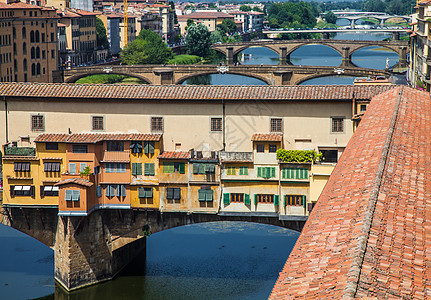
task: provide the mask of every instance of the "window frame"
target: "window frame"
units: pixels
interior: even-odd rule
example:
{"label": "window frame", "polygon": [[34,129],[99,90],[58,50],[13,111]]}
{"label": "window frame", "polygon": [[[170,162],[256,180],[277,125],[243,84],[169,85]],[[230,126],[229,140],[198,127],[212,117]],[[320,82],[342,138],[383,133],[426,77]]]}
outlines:
{"label": "window frame", "polygon": [[223,121],[222,117],[211,117],[210,120],[210,132],[213,132],[218,133],[223,131]]}
{"label": "window frame", "polygon": [[[277,150],[277,145],[275,144],[269,144],[269,153],[276,153],[278,149]],[[272,151],[273,149],[274,151]],[[274,149],[275,147],[275,150]]]}
{"label": "window frame", "polygon": [[[345,117],[339,116],[333,116],[335,117],[331,117],[331,133],[334,134],[338,134],[345,133]],[[340,125],[335,123],[338,121],[341,121],[341,130],[339,127]]]}
{"label": "window frame", "polygon": [[[72,153],[88,153],[88,145],[86,144],[80,144],[76,143],[78,144],[72,144]],[[81,147],[81,149],[77,149],[79,148]],[[84,152],[84,148],[85,146],[85,150]]]}
{"label": "window frame", "polygon": [[281,118],[271,118],[270,121],[270,132],[283,132],[283,119]]}
{"label": "window frame", "polygon": [[[58,142],[46,142],[45,145],[45,150],[51,151],[52,150],[56,150],[57,152],[58,148]],[[53,146],[55,145],[55,147],[51,147]],[[50,145],[50,147],[47,146]]]}
{"label": "window frame", "polygon": [[[155,132],[159,133],[164,131],[164,118],[161,116],[152,116],[150,120],[150,124],[151,132]],[[161,121],[160,123],[156,122],[156,120],[160,120]]]}
{"label": "window frame", "polygon": [[[44,114],[32,114],[31,117],[31,131],[34,132],[41,132],[45,131],[45,118]],[[36,120],[36,118],[39,118],[39,120]]]}
{"label": "window frame", "polygon": [[[256,145],[256,152],[259,153],[264,153],[265,151],[265,144],[259,143]],[[261,150],[263,151],[260,151]]]}
{"label": "window frame", "polygon": [[[104,131],[105,129],[105,120],[104,122],[105,117],[104,116],[96,115],[95,116],[91,116],[92,127],[92,131]],[[100,125],[100,121],[101,121],[101,127],[102,128],[98,127]],[[98,126],[96,126],[97,124]]]}

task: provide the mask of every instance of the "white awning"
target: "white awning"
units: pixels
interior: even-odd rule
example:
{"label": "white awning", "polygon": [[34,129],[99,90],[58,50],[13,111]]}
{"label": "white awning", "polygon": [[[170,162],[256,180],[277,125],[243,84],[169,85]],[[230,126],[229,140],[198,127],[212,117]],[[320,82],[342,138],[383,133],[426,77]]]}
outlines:
{"label": "white awning", "polygon": [[18,191],[23,190],[23,186],[15,186],[14,189],[14,191]]}
{"label": "white awning", "polygon": [[29,191],[31,187],[29,186],[22,186],[22,190],[25,191]]}
{"label": "white awning", "polygon": [[51,186],[45,186],[44,189],[44,191],[50,191],[54,188]]}
{"label": "white awning", "polygon": [[59,187],[57,186],[53,186],[52,189],[52,191],[59,191]]}

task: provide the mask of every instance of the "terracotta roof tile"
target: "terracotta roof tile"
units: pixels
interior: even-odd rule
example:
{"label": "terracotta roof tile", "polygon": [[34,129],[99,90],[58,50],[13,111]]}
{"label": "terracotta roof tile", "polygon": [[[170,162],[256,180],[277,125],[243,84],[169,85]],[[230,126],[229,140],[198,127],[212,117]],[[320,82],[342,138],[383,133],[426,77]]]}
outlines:
{"label": "terracotta roof tile", "polygon": [[85,179],[81,178],[71,178],[60,181],[54,185],[57,186],[68,184],[76,184],[88,187],[90,187],[94,184],[89,181]]}
{"label": "terracotta roof tile", "polygon": [[103,155],[103,158],[101,162],[107,163],[108,162],[118,162],[129,163],[130,161],[130,155],[129,151],[105,151]]}
{"label": "terracotta roof tile", "polygon": [[283,139],[283,135],[280,133],[254,133],[251,139],[253,141],[272,141],[281,142]]}
{"label": "terracotta roof tile", "polygon": [[185,151],[165,151],[159,155],[158,158],[161,159],[189,159],[190,157],[190,153]]}
{"label": "terracotta roof tile", "polygon": [[8,156],[3,156],[2,159],[5,160],[31,160],[35,161],[40,159],[39,158],[34,156],[15,156],[12,155]]}
{"label": "terracotta roof tile", "polygon": [[364,298],[385,299],[392,298],[424,299],[430,296],[431,286],[431,251],[431,147],[430,141],[431,115],[430,94],[407,87],[398,87],[373,98],[360,124],[349,143],[325,187],[284,267],[271,294],[270,299],[342,299]]}
{"label": "terracotta roof tile", "polygon": [[77,133],[75,134],[42,134],[38,136],[35,140],[35,142],[53,142],[76,143],[97,143],[103,141],[113,140],[120,141],[160,141],[163,134],[153,134],[131,133]]}
{"label": "terracotta roof tile", "polygon": [[257,100],[274,101],[350,101],[354,97],[358,100],[369,100],[374,96],[388,90],[396,88],[396,85],[378,86],[367,85],[363,86],[355,86],[351,85],[345,86],[338,85],[326,86],[234,86],[204,86],[182,85],[166,85],[162,86],[152,85],[110,85],[94,84],[90,85],[82,84],[27,83],[0,83],[0,96],[13,97],[19,100],[26,98],[42,98],[68,101],[72,99],[88,101],[92,99],[104,100],[117,99],[126,99],[130,101],[145,100],[166,100],[219,101],[223,100],[232,101],[253,101]]}

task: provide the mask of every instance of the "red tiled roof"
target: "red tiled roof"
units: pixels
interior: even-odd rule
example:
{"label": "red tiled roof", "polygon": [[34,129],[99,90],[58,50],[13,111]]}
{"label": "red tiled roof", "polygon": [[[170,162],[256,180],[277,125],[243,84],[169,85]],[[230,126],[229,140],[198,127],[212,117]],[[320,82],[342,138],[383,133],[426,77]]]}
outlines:
{"label": "red tiled roof", "polygon": [[40,9],[38,10],[42,9],[42,7],[30,4],[29,4],[23,2],[19,2],[7,4],[2,2],[0,2],[0,9]]}
{"label": "red tiled roof", "polygon": [[358,100],[369,100],[376,95],[396,87],[392,85],[383,85],[375,86],[371,85],[359,86],[348,85],[314,86],[234,86],[204,86],[182,85],[110,85],[94,84],[90,85],[82,84],[27,83],[0,83],[0,96],[15,97],[20,100],[27,97],[34,98],[38,97],[47,99],[51,98],[69,100],[74,99],[81,99],[87,101],[91,99],[127,99],[132,101],[141,100],[209,100],[214,101],[219,100],[231,100],[252,101],[256,100],[275,101],[303,100],[310,101],[351,101],[353,97]]}
{"label": "red tiled roof", "polygon": [[373,299],[424,299],[430,297],[431,285],[431,170],[431,131],[431,115],[430,94],[407,87],[399,87],[373,98],[359,126],[350,141],[324,189],[282,271],[271,294],[270,299],[348,299],[374,297]]}
{"label": "red tiled roof", "polygon": [[118,162],[129,163],[130,161],[130,153],[125,151],[105,151],[103,157],[102,162],[106,163],[109,162]]}
{"label": "red tiled roof", "polygon": [[57,186],[68,184],[76,184],[88,187],[90,187],[94,184],[89,181],[85,179],[81,178],[71,178],[60,181],[54,185]]}
{"label": "red tiled roof", "polygon": [[158,158],[161,159],[189,159],[190,157],[190,153],[185,151],[165,151],[159,155]]}
{"label": "red tiled roof", "polygon": [[251,139],[253,141],[275,141],[279,142],[282,141],[283,137],[283,135],[279,133],[254,133]]}
{"label": "red tiled roof", "polygon": [[126,134],[122,133],[89,133],[65,134],[48,134],[42,134],[37,137],[33,142],[53,142],[76,143],[97,143],[103,141],[113,140],[120,141],[160,141],[162,134],[153,134],[131,133]]}

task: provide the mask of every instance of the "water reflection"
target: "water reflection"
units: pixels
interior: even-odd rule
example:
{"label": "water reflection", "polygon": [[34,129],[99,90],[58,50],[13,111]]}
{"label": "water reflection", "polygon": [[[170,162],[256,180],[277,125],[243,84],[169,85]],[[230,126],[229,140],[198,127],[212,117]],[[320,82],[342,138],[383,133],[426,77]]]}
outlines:
{"label": "water reflection", "polygon": [[259,79],[251,77],[233,74],[212,74],[208,75],[201,75],[190,78],[184,81],[182,85],[267,85],[267,83]]}

